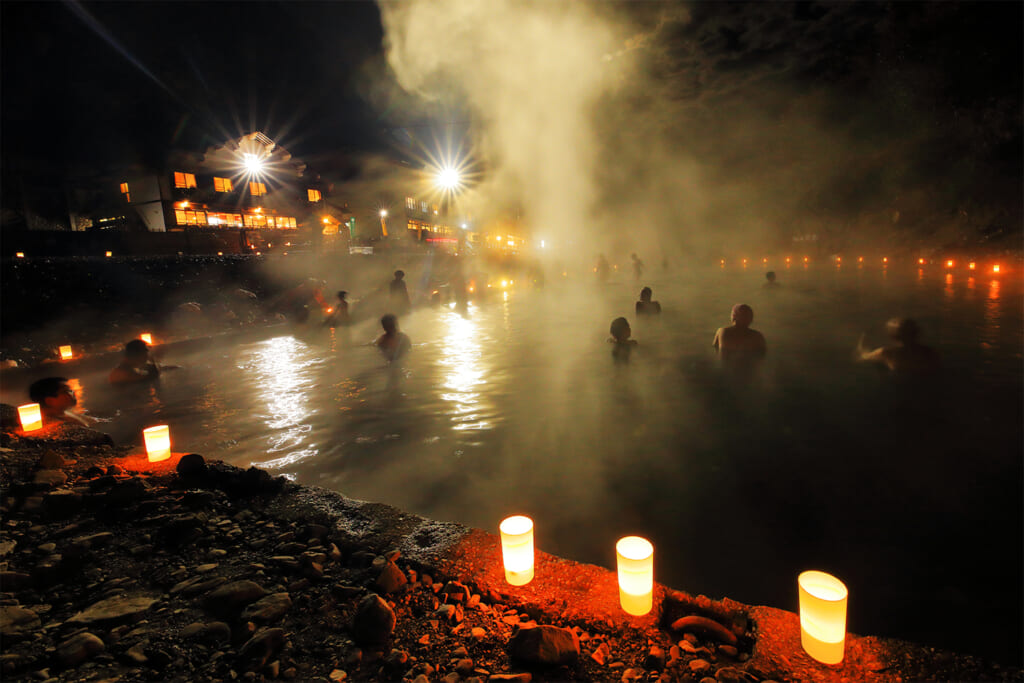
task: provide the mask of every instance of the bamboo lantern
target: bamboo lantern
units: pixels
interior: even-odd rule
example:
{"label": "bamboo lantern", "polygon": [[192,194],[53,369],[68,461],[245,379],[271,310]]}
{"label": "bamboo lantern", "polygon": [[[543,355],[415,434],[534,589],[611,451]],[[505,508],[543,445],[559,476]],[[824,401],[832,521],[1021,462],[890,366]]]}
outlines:
{"label": "bamboo lantern", "polygon": [[139,338],[148,345],[152,345],[153,341],[152,340],[152,335],[149,333],[142,333]]}
{"label": "bamboo lantern", "polygon": [[39,403],[30,403],[18,407],[19,418],[24,432],[32,432],[42,429],[42,421],[40,407]]}
{"label": "bamboo lantern", "polygon": [[646,539],[636,536],[628,536],[620,539],[616,546],[620,603],[624,611],[635,616],[642,616],[651,611],[653,602],[653,545]]}
{"label": "bamboo lantern", "polygon": [[507,583],[514,586],[520,586],[528,584],[534,577],[534,552],[533,521],[528,517],[520,515],[505,518],[499,525],[501,541],[503,564]]}
{"label": "bamboo lantern", "polygon": [[171,447],[169,433],[169,427],[166,425],[158,425],[143,430],[143,433],[149,462],[158,462],[170,458],[171,454]]}
{"label": "bamboo lantern", "polygon": [[848,590],[842,582],[832,575],[819,571],[804,571],[798,576],[801,635],[801,643],[804,649],[811,657],[825,664],[837,664],[843,660],[844,652]]}
{"label": "bamboo lantern", "polygon": [[59,350],[61,360],[68,360],[72,359],[73,355],[72,347],[69,345],[60,345]]}

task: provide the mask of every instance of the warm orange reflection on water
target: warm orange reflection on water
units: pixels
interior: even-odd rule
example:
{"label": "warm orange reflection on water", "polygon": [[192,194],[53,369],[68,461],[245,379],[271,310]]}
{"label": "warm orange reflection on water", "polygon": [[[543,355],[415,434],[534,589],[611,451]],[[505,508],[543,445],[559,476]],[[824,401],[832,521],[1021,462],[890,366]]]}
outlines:
{"label": "warm orange reflection on water", "polygon": [[441,399],[450,403],[453,429],[457,431],[490,429],[491,424],[481,416],[481,399],[478,387],[486,383],[478,325],[474,319],[450,310],[442,317],[447,329],[441,345],[441,354],[437,362],[444,370]]}

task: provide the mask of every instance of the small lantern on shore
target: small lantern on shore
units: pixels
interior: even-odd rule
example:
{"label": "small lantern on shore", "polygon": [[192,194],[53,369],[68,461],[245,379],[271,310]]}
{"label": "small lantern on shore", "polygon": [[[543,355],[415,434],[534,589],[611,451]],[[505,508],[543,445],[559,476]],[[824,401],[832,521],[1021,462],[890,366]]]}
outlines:
{"label": "small lantern on shore", "polygon": [[16,252],[15,257],[21,259],[25,258],[25,253],[23,252]]}
{"label": "small lantern on shore", "polygon": [[106,251],[105,253],[105,257],[109,258],[113,256],[112,251]]}
{"label": "small lantern on shore", "polygon": [[616,545],[618,576],[620,592],[620,603],[624,611],[635,616],[641,616],[650,612],[653,604],[653,545],[646,539],[636,536],[628,536],[620,539]]}
{"label": "small lantern on shore", "polygon": [[823,571],[804,571],[798,577],[801,636],[801,643],[804,649],[811,657],[825,664],[837,664],[843,660],[846,630],[846,618],[848,591],[845,585],[837,578]]}
{"label": "small lantern on shore", "polygon": [[152,345],[153,341],[152,340],[152,335],[149,333],[142,333],[139,338],[143,341],[148,345]]}
{"label": "small lantern on shore", "polygon": [[69,360],[73,358],[73,353],[71,345],[60,345],[59,350],[61,360]]}
{"label": "small lantern on shore", "polygon": [[534,577],[534,552],[533,521],[528,517],[520,515],[505,518],[499,525],[501,541],[503,564],[507,583],[514,586],[520,586],[528,584]]}
{"label": "small lantern on shore", "polygon": [[42,422],[40,406],[38,403],[30,403],[18,407],[19,418],[24,432],[30,432],[42,429]]}
{"label": "small lantern on shore", "polygon": [[157,462],[171,458],[171,448],[168,425],[158,425],[143,430],[144,439],[149,462]]}

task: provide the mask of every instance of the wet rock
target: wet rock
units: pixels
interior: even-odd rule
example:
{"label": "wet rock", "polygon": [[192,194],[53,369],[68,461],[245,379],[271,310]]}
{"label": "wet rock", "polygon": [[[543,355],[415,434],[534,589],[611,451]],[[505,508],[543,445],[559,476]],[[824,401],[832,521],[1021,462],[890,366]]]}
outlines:
{"label": "wet rock", "polygon": [[109,509],[118,510],[144,498],[149,494],[151,486],[144,478],[136,477],[125,481],[115,483],[107,492],[104,497],[104,503]]}
{"label": "wet rock", "polygon": [[14,605],[0,606],[0,636],[14,640],[20,639],[40,626],[40,619],[36,612],[26,608]]}
{"label": "wet rock", "polygon": [[377,594],[369,594],[360,601],[353,619],[352,628],[352,634],[354,641],[362,645],[377,645],[385,643],[390,636],[396,624],[396,617],[394,612],[388,604]]}
{"label": "wet rock", "polygon": [[689,668],[691,672],[698,674],[708,672],[712,667],[711,663],[703,659],[698,658],[689,662]]}
{"label": "wet rock", "polygon": [[484,639],[486,635],[486,630],[480,627],[473,627],[471,630],[471,636],[478,641],[480,641]]}
{"label": "wet rock", "polygon": [[26,573],[14,571],[2,571],[0,574],[0,585],[4,590],[11,591],[17,591],[25,588],[31,585],[33,580],[32,576]]}
{"label": "wet rock", "polygon": [[758,679],[750,673],[734,667],[723,667],[716,672],[715,677],[719,683],[755,683]]}
{"label": "wet rock", "polygon": [[532,674],[524,672],[525,673],[509,674],[493,674],[488,677],[488,683],[530,683],[532,680]]}
{"label": "wet rock", "polygon": [[228,583],[219,587],[208,595],[204,602],[207,609],[212,613],[217,615],[232,616],[248,605],[266,596],[267,592],[258,584],[249,580],[242,580]]}
{"label": "wet rock", "polygon": [[630,683],[642,679],[646,672],[642,669],[634,668],[628,668],[624,670],[620,680],[623,683]]}
{"label": "wet rock", "polygon": [[339,669],[335,669],[330,672],[329,676],[329,680],[333,681],[338,682],[346,680],[347,676],[347,672]]}
{"label": "wet rock", "polygon": [[292,605],[292,600],[287,592],[269,595],[248,606],[242,614],[242,619],[264,624],[268,624],[278,620],[286,614]]}
{"label": "wet rock", "polygon": [[450,602],[458,602],[463,603],[468,601],[470,595],[469,590],[466,586],[458,582],[449,582],[441,589],[441,593],[444,594],[446,600]]}
{"label": "wet rock", "polygon": [[473,672],[474,664],[473,660],[468,658],[465,658],[458,660],[455,666],[455,670],[461,677],[468,677]]}
{"label": "wet rock", "polygon": [[452,672],[441,678],[442,683],[458,683],[461,681],[461,677],[457,672]]}
{"label": "wet rock", "polygon": [[38,467],[45,470],[49,469],[50,470],[63,469],[68,462],[65,459],[59,452],[52,450],[48,450],[43,453],[38,462]]}
{"label": "wet rock", "polygon": [[104,650],[105,646],[102,640],[94,634],[87,632],[81,632],[60,643],[57,647],[57,656],[62,665],[69,667],[76,666]]}
{"label": "wet rock", "polygon": [[286,635],[284,630],[279,628],[271,628],[257,633],[244,644],[239,652],[239,661],[248,668],[255,669],[265,666],[270,661],[274,659],[286,642]]}
{"label": "wet rock", "polygon": [[590,656],[594,661],[603,666],[606,662],[608,658],[609,650],[607,643],[603,642],[593,651]]}
{"label": "wet rock", "polygon": [[33,478],[33,483],[50,488],[55,488],[64,485],[67,481],[67,476],[62,470],[48,469],[37,470]]}
{"label": "wet rock", "polygon": [[644,667],[647,669],[651,669],[660,670],[664,668],[666,659],[664,650],[660,647],[656,646],[652,646],[644,662]]}
{"label": "wet rock", "polygon": [[720,645],[717,650],[722,654],[731,658],[736,658],[738,655],[738,651],[736,647],[728,645]]}
{"label": "wet rock", "polygon": [[68,624],[79,624],[83,625],[98,624],[106,625],[118,622],[132,622],[141,620],[150,607],[159,601],[159,599],[142,596],[135,597],[117,596],[97,602],[85,610],[74,615],[68,620]]}
{"label": "wet rock", "polygon": [[549,665],[570,664],[578,660],[580,652],[579,639],[575,632],[569,629],[546,625],[518,631],[510,642],[510,653],[512,657],[526,662]]}
{"label": "wet rock", "polygon": [[386,594],[392,593],[397,591],[407,583],[407,578],[400,568],[393,562],[388,562],[381,571],[374,584],[375,588],[380,592]]}
{"label": "wet rock", "polygon": [[64,519],[71,516],[80,510],[83,505],[83,496],[79,493],[72,490],[58,490],[47,493],[43,497],[43,501],[42,510],[44,515],[51,519]]}
{"label": "wet rock", "polygon": [[139,665],[147,663],[149,660],[145,653],[145,649],[149,642],[144,640],[136,644],[127,650],[124,654],[125,661],[131,664]]}
{"label": "wet rock", "polygon": [[196,453],[190,453],[181,457],[176,468],[177,473],[185,478],[191,478],[200,477],[206,474],[207,470],[207,466],[205,458],[201,455]]}

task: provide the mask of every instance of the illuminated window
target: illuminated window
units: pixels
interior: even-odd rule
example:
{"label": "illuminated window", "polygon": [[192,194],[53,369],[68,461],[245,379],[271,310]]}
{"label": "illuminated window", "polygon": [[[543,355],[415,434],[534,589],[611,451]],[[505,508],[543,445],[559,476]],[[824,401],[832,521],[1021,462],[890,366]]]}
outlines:
{"label": "illuminated window", "polygon": [[413,197],[407,197],[406,200],[406,205],[407,209],[411,210],[415,210],[415,207],[416,203]]}
{"label": "illuminated window", "polygon": [[184,210],[175,210],[175,216],[177,225],[182,225],[186,224],[186,218]]}
{"label": "illuminated window", "polygon": [[206,213],[202,211],[196,211],[197,225],[206,225],[207,223]]}
{"label": "illuminated window", "polygon": [[289,218],[289,225],[292,229],[297,227],[296,220],[294,217],[290,217],[292,218]]}
{"label": "illuminated window", "polygon": [[321,191],[314,189],[307,189],[308,197],[309,202],[316,202],[321,200]]}
{"label": "illuminated window", "polygon": [[196,182],[195,175],[190,173],[176,172],[174,174],[175,188],[196,188]]}
{"label": "illuminated window", "polygon": [[256,182],[254,181],[249,183],[250,190],[251,196],[260,196],[266,194],[266,189],[265,184],[261,182]]}
{"label": "illuminated window", "polygon": [[196,225],[197,220],[196,217],[196,212],[192,211],[185,211],[186,221],[186,225]]}
{"label": "illuminated window", "polygon": [[244,216],[244,227],[252,227],[253,223],[252,218],[252,216],[248,214]]}
{"label": "illuminated window", "polygon": [[239,214],[233,214],[233,225],[237,227],[242,227],[243,223],[242,216]]}
{"label": "illuminated window", "polygon": [[420,203],[421,210],[424,214],[428,212],[428,207],[427,202],[424,201]]}
{"label": "illuminated window", "polygon": [[130,193],[129,192],[129,187],[127,182],[125,182],[120,184],[120,192],[124,194]]}
{"label": "illuminated window", "polygon": [[229,192],[233,190],[233,184],[231,179],[227,178],[214,177],[214,183],[215,191],[220,192]]}

